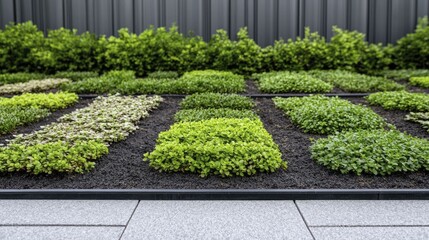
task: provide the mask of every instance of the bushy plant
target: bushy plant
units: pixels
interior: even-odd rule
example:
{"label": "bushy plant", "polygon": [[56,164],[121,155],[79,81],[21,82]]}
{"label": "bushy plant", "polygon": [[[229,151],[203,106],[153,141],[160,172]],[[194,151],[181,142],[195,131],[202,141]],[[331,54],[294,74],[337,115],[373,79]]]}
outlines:
{"label": "bushy plant", "polygon": [[285,72],[281,72],[271,76],[264,76],[259,78],[258,82],[259,88],[262,92],[269,93],[296,93],[294,92],[303,93],[324,93],[332,91],[334,85],[332,85],[303,72],[299,73]]}
{"label": "bushy plant", "polygon": [[285,112],[286,115],[289,116],[292,122],[297,125],[305,132],[320,134],[330,134],[338,132],[365,129],[380,129],[386,126],[384,119],[378,115],[369,108],[359,105],[355,105],[346,100],[340,99],[337,97],[330,97],[318,96],[314,96],[299,98],[274,98],[273,100],[276,106]]}
{"label": "bushy plant", "polygon": [[153,79],[174,79],[179,77],[178,73],[173,71],[157,71],[148,74],[148,78]]}
{"label": "bushy plant", "polygon": [[422,169],[429,170],[429,141],[417,138],[407,134],[394,130],[387,131],[381,130],[366,130],[362,131],[341,133],[324,138],[318,139],[311,147],[312,159],[330,169],[344,173],[354,173],[358,175],[365,173],[375,175],[387,175],[398,172],[413,172]]}
{"label": "bushy plant", "polygon": [[330,83],[339,88],[345,91],[352,92],[366,92],[389,91],[395,91],[404,90],[405,86],[402,85],[389,80],[382,77],[376,77],[340,70],[329,70],[327,71],[319,70],[308,71],[309,74],[326,82]]}
{"label": "bushy plant", "polygon": [[258,172],[273,172],[281,168],[287,169],[286,162],[282,161],[280,151],[267,131],[263,128],[263,124],[259,120],[241,119],[212,119],[198,122],[187,122],[175,124],[167,131],[160,133],[154,151],[144,154],[144,160],[150,162],[150,166],[160,171],[171,172],[186,172],[197,173],[204,177],[211,175],[219,175],[224,177],[252,175]]}
{"label": "bushy plant", "polygon": [[12,84],[16,83],[27,82],[31,80],[38,80],[45,79],[46,77],[46,75],[37,73],[6,73],[4,74],[0,74],[0,86],[4,84]]}
{"label": "bushy plant", "polygon": [[414,33],[407,34],[406,36],[398,40],[394,50],[395,58],[395,63],[401,68],[412,68],[410,69],[420,68],[425,69],[429,68],[429,46],[428,42],[429,36],[429,29],[428,22],[429,24],[428,16],[419,20],[417,27]]}
{"label": "bushy plant", "polygon": [[85,79],[98,77],[100,75],[96,72],[78,72],[67,71],[63,72],[58,72],[53,75],[54,78],[59,78],[68,79],[72,81],[78,81],[85,80]]}
{"label": "bushy plant", "polygon": [[404,91],[399,91],[397,92],[382,92],[370,94],[366,98],[369,103],[373,105],[378,105],[382,107],[387,110],[398,110],[413,111],[424,112],[429,111],[429,95],[421,93],[412,93]]}
{"label": "bushy plant", "polygon": [[46,109],[30,108],[15,107],[5,106],[0,106],[0,134],[4,134],[9,133],[19,126],[38,121],[39,120],[48,116],[50,112]]}
{"label": "bushy plant", "polygon": [[212,119],[217,118],[229,118],[242,119],[246,118],[254,120],[259,118],[253,111],[249,110],[238,110],[227,108],[216,108],[210,109],[185,109],[181,110],[175,114],[175,122],[193,122]]}
{"label": "bushy plant", "polygon": [[207,93],[206,93],[199,94],[194,94],[186,97],[180,104],[180,109],[203,109],[212,108],[210,109],[217,108],[227,108],[239,110],[251,109],[254,107],[254,103],[250,98],[238,95],[232,94]]}
{"label": "bushy plant", "polygon": [[11,84],[8,84],[0,86],[0,94],[13,94],[22,93],[41,92],[49,90],[58,88],[61,86],[70,82],[70,80],[66,79],[46,79],[42,80],[32,80],[27,82]]}
{"label": "bushy plant", "polygon": [[272,63],[274,71],[290,70],[297,71],[315,69],[324,69],[330,60],[328,45],[323,37],[316,32],[311,33],[309,28],[306,28],[304,38],[299,37],[294,41],[290,38],[286,43],[282,40],[276,42],[271,50],[272,58]]}
{"label": "bushy plant", "polygon": [[45,93],[36,94],[28,93],[17,96],[10,98],[0,98],[0,107],[24,107],[43,108],[51,110],[62,109],[60,108],[65,108],[77,102],[78,98],[77,94],[71,93],[66,93],[58,92],[60,93],[55,93],[43,94]]}
{"label": "bushy plant", "polygon": [[393,48],[391,45],[385,46],[381,44],[367,44],[365,48],[364,47],[361,54],[360,61],[356,64],[355,64],[354,68],[357,72],[367,74],[374,75],[379,71],[384,69],[388,69],[393,63],[392,57],[393,55]]}
{"label": "bushy plant", "polygon": [[416,86],[422,87],[425,88],[429,88],[429,76],[427,77],[411,77],[409,80],[410,84]]}

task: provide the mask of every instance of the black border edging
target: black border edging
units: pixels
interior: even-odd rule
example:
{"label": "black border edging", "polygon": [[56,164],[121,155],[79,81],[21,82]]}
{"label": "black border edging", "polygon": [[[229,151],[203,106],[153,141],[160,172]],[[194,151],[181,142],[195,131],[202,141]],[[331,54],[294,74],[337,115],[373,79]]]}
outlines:
{"label": "black border edging", "polygon": [[42,189],[33,189],[29,190],[0,190],[0,199],[39,199],[84,200],[429,200],[429,189],[325,189],[225,189],[221,190],[217,189],[194,189],[190,190],[168,189],[131,189],[129,190],[121,189]]}
{"label": "black border edging", "polygon": [[[291,97],[305,97],[314,95],[318,95],[316,94],[302,94],[296,93],[298,94],[238,94],[240,95],[252,98],[265,98],[284,97],[284,98]],[[318,94],[324,96],[331,97],[335,97],[337,96],[343,98],[363,97],[367,96],[372,93],[339,93],[337,94],[333,93],[329,93],[327,94]],[[190,95],[182,94],[161,94],[158,96],[169,98],[184,98]],[[86,94],[80,94],[78,95],[80,99],[91,99],[95,98],[99,96],[106,96],[108,95]],[[145,94],[149,96],[154,95],[152,94]],[[133,96],[137,96],[139,95],[135,95]]]}

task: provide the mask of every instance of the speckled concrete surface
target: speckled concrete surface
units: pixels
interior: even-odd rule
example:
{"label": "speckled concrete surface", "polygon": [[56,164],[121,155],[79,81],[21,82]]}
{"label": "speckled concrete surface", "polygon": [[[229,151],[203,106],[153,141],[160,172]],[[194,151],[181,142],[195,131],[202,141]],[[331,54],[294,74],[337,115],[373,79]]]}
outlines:
{"label": "speckled concrete surface", "polygon": [[418,240],[425,240],[429,239],[429,227],[317,227],[315,228],[311,228],[311,230],[317,240],[333,240],[337,239],[358,240],[393,240],[397,239]]}
{"label": "speckled concrete surface", "polygon": [[123,236],[122,240],[143,239],[255,239],[312,239],[310,234],[293,201],[141,201]]}

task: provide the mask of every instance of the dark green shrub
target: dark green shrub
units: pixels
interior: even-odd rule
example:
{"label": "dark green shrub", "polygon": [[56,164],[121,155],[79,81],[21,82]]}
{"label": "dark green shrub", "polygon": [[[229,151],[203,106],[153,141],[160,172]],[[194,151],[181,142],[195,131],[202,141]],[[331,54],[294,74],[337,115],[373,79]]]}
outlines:
{"label": "dark green shrub", "polygon": [[78,173],[84,173],[94,168],[95,164],[92,160],[95,160],[103,155],[108,153],[108,148],[105,144],[94,141],[76,142],[73,145],[59,141],[50,143],[37,144],[30,146],[15,144],[0,148],[0,172],[9,172],[24,171],[29,173],[38,174],[42,173],[49,174],[55,172]]}
{"label": "dark green shrub", "polygon": [[73,81],[78,81],[85,80],[85,79],[98,77],[100,75],[96,72],[58,72],[52,76],[55,78],[62,78],[69,79]]}
{"label": "dark green shrub", "polygon": [[192,109],[223,108],[227,108],[239,110],[243,110],[247,109],[250,110],[254,107],[254,103],[250,98],[238,95],[232,94],[207,93],[206,93],[199,94],[194,94],[185,98],[180,104],[180,109]]}
{"label": "dark green shrub", "polygon": [[144,154],[144,160],[150,162],[150,166],[160,171],[173,172],[186,172],[197,173],[204,177],[211,175],[220,175],[224,177],[252,175],[258,172],[273,172],[281,168],[286,169],[286,162],[282,161],[280,151],[267,131],[263,128],[263,124],[259,120],[241,119],[212,119],[198,122],[187,122],[174,124],[168,131],[160,132],[154,152]]}
{"label": "dark green shrub", "polygon": [[412,68],[410,69],[419,68],[425,69],[429,68],[429,46],[428,42],[429,36],[429,27],[428,25],[429,21],[427,17],[426,17],[419,20],[417,27],[414,33],[407,34],[406,36],[398,40],[397,44],[396,44],[394,53],[395,55],[395,63],[401,68]]}
{"label": "dark green shrub", "polygon": [[429,111],[429,95],[421,93],[411,93],[404,91],[399,91],[397,92],[385,92],[375,93],[368,96],[366,98],[369,103],[373,105],[378,105],[388,110],[396,110],[415,111],[422,112]]}
{"label": "dark green shrub", "polygon": [[10,98],[0,98],[0,107],[24,107],[43,108],[51,110],[62,109],[60,108],[65,108],[77,102],[79,97],[73,93],[66,93],[58,92],[60,93],[55,93],[43,94],[45,93],[36,94],[28,93],[17,96]]}
{"label": "dark green shrub", "polygon": [[378,71],[389,68],[393,62],[392,58],[393,56],[393,48],[391,45],[385,46],[381,44],[367,44],[363,51],[361,55],[360,61],[354,67],[357,72],[366,74],[375,75]]}
{"label": "dark green shrub", "polygon": [[46,109],[30,108],[14,107],[4,106],[0,106],[0,134],[4,134],[12,132],[16,127],[37,121],[48,116],[50,112]]}
{"label": "dark green shrub", "polygon": [[175,114],[175,122],[193,122],[212,119],[217,118],[229,118],[242,119],[246,118],[254,120],[259,118],[253,111],[249,110],[238,110],[227,108],[216,108],[210,109],[187,109],[181,110]]}
{"label": "dark green shrub", "polygon": [[269,93],[324,93],[332,91],[334,85],[332,85],[303,72],[299,73],[282,72],[269,76],[263,76],[259,78],[259,88],[262,92]]}
{"label": "dark green shrub", "polygon": [[326,82],[330,83],[339,88],[345,91],[352,92],[365,92],[388,91],[395,91],[404,90],[406,86],[404,86],[382,77],[376,77],[345,71],[340,70],[330,71],[314,70],[309,72],[309,74]]}
{"label": "dark green shrub", "polygon": [[291,38],[286,43],[282,40],[276,41],[272,49],[272,61],[273,69],[277,71],[288,70],[297,71],[315,69],[324,69],[328,64],[328,60],[330,62],[328,45],[323,37],[318,34],[317,32],[311,33],[309,28],[305,28],[305,38],[298,37],[294,42]]}
{"label": "dark green shrub", "polygon": [[346,100],[342,100],[337,97],[311,96],[312,97],[295,98],[277,98],[273,99],[276,106],[285,112],[286,115],[289,116],[292,122],[297,125],[305,132],[320,134],[331,134],[336,132],[365,129],[381,129],[387,125],[381,116],[378,115],[369,108],[359,105],[355,105]]}
{"label": "dark green shrub", "polygon": [[358,175],[364,173],[376,175],[386,175],[398,172],[412,172],[417,171],[423,168],[429,171],[429,142],[395,130],[386,131],[381,130],[349,132],[343,133],[319,139],[311,146],[312,159],[330,169],[344,173],[354,173]]}
{"label": "dark green shrub", "polygon": [[6,73],[4,74],[0,74],[0,85],[6,84],[10,84],[23,82],[27,82],[31,80],[39,80],[44,79],[47,77],[43,74],[33,73]]}
{"label": "dark green shrub", "polygon": [[411,77],[409,80],[410,84],[416,86],[422,87],[425,88],[429,88],[429,76],[427,77]]}
{"label": "dark green shrub", "polygon": [[178,73],[173,71],[157,71],[148,74],[148,78],[155,79],[174,79],[179,77]]}

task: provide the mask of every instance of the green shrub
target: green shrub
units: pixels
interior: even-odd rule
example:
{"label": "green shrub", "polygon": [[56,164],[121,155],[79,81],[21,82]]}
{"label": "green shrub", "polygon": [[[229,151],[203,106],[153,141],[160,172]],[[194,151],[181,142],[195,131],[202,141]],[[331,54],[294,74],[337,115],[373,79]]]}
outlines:
{"label": "green shrub", "polygon": [[83,173],[94,168],[95,164],[92,160],[95,160],[103,155],[108,153],[108,148],[105,144],[94,141],[77,142],[73,145],[59,141],[58,142],[44,143],[38,143],[31,146],[27,146],[19,144],[12,144],[6,147],[0,148],[0,172],[7,172],[24,171],[29,173],[38,174],[44,173],[47,174],[51,174],[54,172],[79,173]]}
{"label": "green shrub", "polygon": [[422,87],[425,88],[429,88],[429,76],[427,77],[411,77],[409,80],[410,84],[416,86]]}
{"label": "green shrub", "polygon": [[28,93],[10,98],[0,98],[0,107],[26,107],[43,108],[51,110],[62,109],[60,108],[65,108],[77,102],[78,98],[77,94],[71,93],[66,93],[58,92],[60,93],[38,94],[34,94]]}
{"label": "green shrub", "polygon": [[378,75],[386,77],[390,79],[399,80],[407,80],[411,78],[412,77],[425,77],[429,76],[429,70],[425,69],[415,69],[417,70],[409,69],[403,69],[399,70],[387,70],[379,72],[376,74]]}
{"label": "green shrub", "polygon": [[78,81],[85,80],[85,79],[98,77],[100,75],[96,72],[73,72],[67,71],[69,72],[58,72],[52,76],[55,78],[62,78],[69,79],[72,81]]}
{"label": "green shrub", "polygon": [[309,72],[309,74],[324,81],[332,84],[335,86],[340,88],[345,91],[352,92],[365,92],[388,91],[397,91],[406,89],[404,86],[382,77],[374,77],[340,70],[330,71],[313,70]]}
{"label": "green shrub", "polygon": [[47,77],[45,75],[36,73],[6,73],[4,74],[0,74],[0,85],[7,84],[12,84],[16,83],[27,82],[31,80],[39,80],[44,79]]}
{"label": "green shrub", "polygon": [[273,76],[266,77],[266,76],[261,77],[258,82],[259,84],[259,88],[262,92],[269,93],[296,93],[294,92],[303,93],[324,93],[332,91],[333,87],[332,85],[309,75],[305,73],[291,73],[283,72],[277,74]]}
{"label": "green shrub", "polygon": [[178,73],[173,71],[156,71],[158,72],[153,72],[148,74],[148,78],[155,79],[174,79],[179,77]]}
{"label": "green shrub", "polygon": [[285,112],[285,114],[289,116],[292,122],[300,127],[305,132],[320,134],[331,134],[336,132],[365,129],[380,129],[386,126],[385,120],[368,108],[360,105],[355,105],[346,100],[342,100],[337,97],[311,96],[310,97],[296,98],[277,98],[273,99],[276,106]]}
{"label": "green shrub", "polygon": [[9,133],[19,126],[38,121],[39,120],[48,116],[49,112],[47,109],[29,108],[2,106],[0,106],[0,134],[4,134]]}
{"label": "green shrub", "polygon": [[380,43],[378,44],[369,44],[364,48],[359,61],[354,67],[357,72],[367,74],[374,75],[379,71],[384,69],[388,69],[393,63],[393,49],[392,45],[384,46]]}
{"label": "green shrub", "polygon": [[328,64],[329,58],[329,52],[328,45],[323,37],[318,34],[317,32],[311,33],[309,28],[305,28],[305,38],[298,37],[294,42],[291,38],[286,43],[282,40],[276,41],[272,49],[271,49],[273,69],[277,71],[288,70],[298,71],[314,69],[324,69]]}
{"label": "green shrub", "polygon": [[386,131],[382,130],[374,130],[372,131],[367,130],[363,131],[342,133],[324,138],[318,139],[311,147],[312,159],[321,164],[333,170],[339,171],[344,174],[347,173],[354,173],[358,175],[365,173],[377,175],[386,175],[398,172],[412,172],[417,171],[423,168],[429,171],[429,142],[395,130]]}
{"label": "green shrub", "polygon": [[426,17],[419,20],[417,27],[414,33],[407,34],[406,36],[398,40],[394,50],[395,58],[395,63],[401,68],[409,68],[413,69],[418,68],[425,69],[429,68],[429,46],[428,42],[429,36],[429,28],[428,24],[429,22],[427,17]]}
{"label": "green shrub", "polygon": [[397,92],[385,92],[375,93],[368,96],[366,98],[369,103],[373,105],[378,105],[388,110],[396,110],[415,111],[422,112],[429,111],[429,95],[421,93],[411,93],[404,91],[399,91]]}
{"label": "green shrub", "polygon": [[70,80],[66,79],[45,79],[43,80],[32,80],[27,82],[21,83],[12,84],[8,84],[1,86],[0,87],[0,94],[13,94],[22,93],[41,92],[61,87],[61,86],[70,82]]}
{"label": "green shrub", "polygon": [[150,166],[160,171],[173,172],[186,172],[197,173],[204,177],[214,174],[226,177],[237,175],[238,176],[252,175],[258,172],[273,172],[282,167],[286,169],[286,162],[282,161],[280,151],[267,131],[263,128],[263,124],[259,120],[241,119],[213,119],[197,122],[187,122],[174,124],[168,131],[160,132],[154,152],[144,154],[144,161],[150,161]]}
{"label": "green shrub", "polygon": [[181,110],[175,114],[175,122],[193,122],[212,119],[217,118],[229,118],[242,119],[246,118],[254,120],[259,118],[253,111],[249,110],[238,110],[226,108],[216,108],[212,109],[187,109]]}
{"label": "green shrub", "polygon": [[254,103],[250,98],[238,95],[232,94],[207,93],[206,93],[199,94],[194,94],[186,97],[180,104],[181,109],[192,109],[223,108],[227,108],[239,110],[251,109],[254,107]]}

